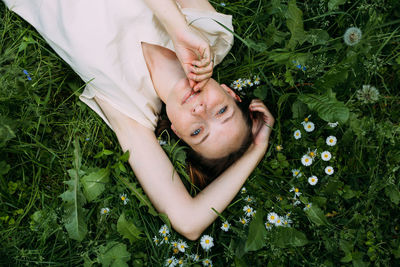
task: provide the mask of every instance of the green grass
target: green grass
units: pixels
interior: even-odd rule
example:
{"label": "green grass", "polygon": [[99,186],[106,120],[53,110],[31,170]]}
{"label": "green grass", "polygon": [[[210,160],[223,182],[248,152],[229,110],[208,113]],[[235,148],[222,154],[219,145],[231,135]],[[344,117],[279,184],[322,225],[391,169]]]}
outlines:
{"label": "green grass", "polygon": [[[237,222],[243,215],[246,194],[239,193],[233,202],[205,232],[214,238],[214,247],[207,254],[197,242],[188,242],[187,251],[199,254],[201,259],[210,258],[216,266],[394,266],[400,259],[399,191],[400,139],[400,5],[397,0],[359,1],[243,1],[227,1],[225,6],[211,2],[220,12],[232,14],[236,37],[232,51],[214,71],[214,78],[229,85],[238,78],[260,77],[262,85],[244,88],[240,93],[247,98],[259,97],[263,99],[277,120],[269,149],[264,159],[245,184],[247,191],[256,201],[250,204],[258,213],[245,228]],[[0,265],[9,266],[47,265],[52,266],[110,266],[110,261],[120,258],[113,266],[160,266],[174,254],[170,245],[156,246],[152,239],[167,219],[153,211],[129,167],[114,134],[99,117],[77,98],[85,84],[49,47],[35,30],[0,3],[0,243]],[[88,231],[74,238],[64,225],[71,212],[59,196],[69,188],[80,197],[73,200],[82,213],[80,220]],[[309,149],[332,152],[333,158],[329,163],[336,171],[331,177],[324,173],[325,162],[317,160],[309,167],[301,166],[300,159]],[[274,227],[268,231],[264,226],[268,213],[273,211],[283,216],[290,211],[291,227]],[[184,151],[172,140],[164,147],[182,175],[185,157]],[[343,33],[352,25],[362,30],[362,40],[352,47],[343,42]],[[365,103],[356,92],[364,85],[375,86],[380,93],[378,100]],[[85,189],[84,175],[101,179],[102,187],[91,191]],[[308,115],[316,127],[312,133],[305,132],[301,123]],[[330,135],[337,136],[338,145],[330,147],[325,144],[325,138]],[[300,189],[299,205],[294,205],[292,186]],[[232,226],[227,233],[220,231],[221,222],[226,219]],[[307,183],[307,179],[312,173],[320,179],[314,187]],[[295,129],[302,129],[302,138],[297,140],[292,137]],[[300,167],[303,177],[294,178],[291,171]],[[125,206],[118,197],[125,192],[130,200]],[[99,214],[102,207],[109,207],[111,212],[106,216]],[[64,184],[69,180],[78,182],[79,189]],[[171,232],[170,240],[184,239],[175,232]],[[327,122],[340,121],[337,128],[327,127]],[[306,203],[312,203],[311,210],[303,211]],[[27,70],[33,80],[29,80],[22,70]],[[275,149],[278,144],[284,147],[280,152]],[[82,179],[73,179],[77,171]],[[92,200],[87,194],[97,194]],[[189,260],[186,265],[197,265]],[[100,172],[108,173],[102,179]]]}

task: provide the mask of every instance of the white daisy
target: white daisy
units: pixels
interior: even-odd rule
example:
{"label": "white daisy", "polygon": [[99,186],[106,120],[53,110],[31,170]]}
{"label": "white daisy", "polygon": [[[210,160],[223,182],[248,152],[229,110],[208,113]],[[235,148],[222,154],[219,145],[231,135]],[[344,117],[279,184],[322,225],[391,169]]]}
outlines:
{"label": "white daisy", "polygon": [[317,153],[317,149],[313,150],[309,150],[311,149],[309,147],[308,150],[307,154],[313,159],[316,157]]}
{"label": "white daisy", "polygon": [[324,161],[328,161],[330,160],[332,156],[330,152],[328,151],[323,151],[321,154],[321,159]]}
{"label": "white daisy", "polygon": [[163,236],[165,236],[169,234],[169,230],[167,225],[165,224],[160,228],[159,233]]}
{"label": "white daisy", "polygon": [[302,209],[305,210],[305,211],[310,209],[312,207],[312,203],[307,203],[305,207]]}
{"label": "white daisy", "polygon": [[311,185],[313,185],[317,184],[318,180],[318,179],[314,174],[312,177],[311,175],[308,179],[308,183]]}
{"label": "white daisy", "polygon": [[247,218],[243,217],[239,219],[239,223],[240,223],[244,226],[246,226],[249,221]]}
{"label": "white daisy", "polygon": [[274,224],[279,216],[274,212],[270,212],[267,216],[268,221],[273,224]]}
{"label": "white daisy", "polygon": [[292,173],[293,177],[294,177],[298,178],[302,176],[302,175],[299,169],[292,169]]}
{"label": "white daisy", "polygon": [[300,130],[296,130],[294,133],[294,138],[296,139],[300,139],[301,137],[301,131]]}
{"label": "white daisy", "polygon": [[161,244],[160,243],[160,241],[158,237],[156,236],[153,237],[153,242],[157,245]]}
{"label": "white daisy", "polygon": [[310,121],[306,122],[303,122],[303,125],[306,132],[310,132],[314,131],[315,127],[314,123]]}
{"label": "white daisy", "polygon": [[122,200],[124,205],[125,205],[129,202],[129,198],[127,198],[127,196],[125,193],[120,195],[120,199]]}
{"label": "white daisy", "polygon": [[279,152],[279,151],[283,150],[283,146],[281,145],[277,145],[275,149]]}
{"label": "white daisy", "polygon": [[248,205],[247,205],[243,207],[243,211],[245,212],[245,216],[247,217],[251,217],[253,214],[254,213],[253,208]]}
{"label": "white daisy", "polygon": [[249,195],[244,198],[244,199],[247,203],[251,203],[255,201],[256,200],[252,197],[254,196],[249,196]]}
{"label": "white daisy", "polygon": [[163,236],[161,241],[160,244],[160,245],[163,244],[168,244],[169,242],[169,237],[170,236],[167,235]]}
{"label": "white daisy", "polygon": [[292,222],[292,220],[287,217],[283,217],[282,220],[282,225],[286,227],[290,227],[290,226]]}
{"label": "white daisy", "polygon": [[274,224],[276,226],[282,226],[283,225],[283,221],[281,217],[279,215]]}
{"label": "white daisy", "polygon": [[312,159],[311,157],[306,154],[301,158],[301,163],[305,166],[309,166],[311,165],[313,160]]}
{"label": "white daisy", "polygon": [[329,175],[332,175],[334,172],[334,168],[331,166],[327,166],[325,169],[325,173]]}
{"label": "white daisy", "polygon": [[252,87],[253,85],[252,81],[250,79],[246,79],[245,81],[246,85]]}
{"label": "white daisy", "polygon": [[202,262],[203,266],[212,266],[212,261],[211,260],[206,258],[206,260],[205,258]]}
{"label": "white daisy", "polygon": [[192,254],[191,253],[190,258],[195,262],[199,261],[200,258],[198,254]]}
{"label": "white daisy", "polygon": [[329,122],[328,123],[328,124],[331,128],[335,128],[338,124],[338,122],[333,123]]}
{"label": "white daisy", "polygon": [[110,209],[106,207],[107,208],[102,208],[100,212],[102,216],[103,215],[108,215],[110,211]]}
{"label": "white daisy", "polygon": [[298,197],[302,194],[299,190],[298,188],[292,187],[290,190],[290,192],[294,192],[295,195],[294,198]]}
{"label": "white daisy", "polygon": [[213,247],[214,246],[213,239],[211,236],[207,235],[203,235],[200,240],[200,243],[203,249],[206,251],[210,250],[212,246]]}
{"label": "white daisy", "polygon": [[178,248],[178,242],[176,241],[172,241],[171,239],[170,244],[172,248]]}
{"label": "white daisy", "polygon": [[171,267],[176,266],[178,262],[176,258],[173,256],[170,258],[166,259],[165,264],[165,266]]}
{"label": "white daisy", "polygon": [[244,187],[241,188],[241,193],[243,194],[247,193],[247,189]]}
{"label": "white daisy", "polygon": [[297,200],[295,201],[294,201],[293,205],[296,206],[302,203],[298,200]]}
{"label": "white daisy", "polygon": [[185,250],[188,246],[186,242],[184,241],[180,241],[177,245],[178,250],[181,252],[185,252]]}
{"label": "white daisy", "polygon": [[309,121],[309,119],[311,116],[312,115],[308,115],[304,120],[305,121],[301,123],[304,124],[304,123]]}
{"label": "white daisy", "polygon": [[254,81],[252,82],[256,85],[259,85],[260,83],[260,78],[258,76],[254,76],[253,79]]}
{"label": "white daisy", "polygon": [[177,260],[177,263],[180,267],[184,266],[185,262],[183,258],[179,258],[181,259]]}
{"label": "white daisy", "polygon": [[337,141],[337,138],[334,136],[328,136],[326,140],[326,144],[329,146],[333,146],[336,145]]}
{"label": "white daisy", "polygon": [[267,230],[271,230],[273,225],[272,223],[271,225],[271,223],[267,221],[266,223],[265,221],[265,226]]}
{"label": "white daisy", "polygon": [[227,222],[229,221],[226,221],[222,223],[221,229],[226,232],[229,230],[230,226],[231,225]]}

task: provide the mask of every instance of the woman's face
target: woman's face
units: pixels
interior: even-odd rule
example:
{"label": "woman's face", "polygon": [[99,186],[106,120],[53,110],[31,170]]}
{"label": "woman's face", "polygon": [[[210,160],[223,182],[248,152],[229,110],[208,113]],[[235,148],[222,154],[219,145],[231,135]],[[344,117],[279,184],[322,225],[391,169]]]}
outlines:
{"label": "woman's face", "polygon": [[234,99],[239,99],[235,93],[225,85],[221,85],[211,78],[201,91],[194,93],[190,87],[186,77],[178,82],[166,99],[166,108],[167,114],[172,124],[171,127],[174,132],[190,146],[204,157],[212,159],[223,157],[238,149],[242,143],[246,135],[247,126],[240,110],[236,104]]}

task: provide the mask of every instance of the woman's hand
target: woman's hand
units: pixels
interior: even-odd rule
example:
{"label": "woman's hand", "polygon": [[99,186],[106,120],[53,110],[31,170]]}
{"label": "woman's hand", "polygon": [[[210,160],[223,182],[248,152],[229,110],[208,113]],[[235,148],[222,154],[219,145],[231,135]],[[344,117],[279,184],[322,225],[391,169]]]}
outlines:
{"label": "woman's hand", "polygon": [[259,145],[268,146],[269,139],[275,120],[271,113],[261,100],[257,99],[254,99],[249,106],[249,110],[251,111],[251,115],[253,123],[252,131],[254,139],[253,143],[258,146]]}
{"label": "woman's hand", "polygon": [[210,47],[207,41],[197,34],[189,27],[181,29],[171,37],[174,44],[176,55],[181,63],[187,77],[188,77],[190,86],[196,91],[200,90],[208,81],[211,78],[214,65]]}

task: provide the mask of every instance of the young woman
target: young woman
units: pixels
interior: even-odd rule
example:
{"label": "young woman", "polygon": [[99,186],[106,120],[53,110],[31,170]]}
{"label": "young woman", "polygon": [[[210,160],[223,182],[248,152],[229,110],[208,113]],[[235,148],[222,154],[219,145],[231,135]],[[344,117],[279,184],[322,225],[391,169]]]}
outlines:
{"label": "young woman", "polygon": [[[167,214],[174,229],[189,239],[194,240],[218,217],[212,209],[222,212],[238,192],[247,178],[265,154],[274,118],[260,100],[254,100],[247,108],[250,112],[250,119],[246,119],[242,110],[236,104],[242,101],[228,86],[221,85],[211,78],[213,68],[228,53],[233,41],[232,34],[225,28],[232,29],[231,16],[218,13],[206,0],[157,1],[153,0],[90,0],[82,1],[60,0],[4,0],[7,6],[33,25],[52,47],[80,76],[88,84],[80,98],[102,117],[115,133],[124,151],[130,150],[129,162],[144,190],[158,211]],[[172,130],[192,149],[196,159],[207,165],[201,171],[191,167],[190,173],[194,175],[215,172],[213,181],[194,197],[190,196],[160,145],[154,132],[161,106],[161,101],[165,103]],[[224,170],[217,170],[223,164]],[[219,166],[211,166],[214,161]]]}

